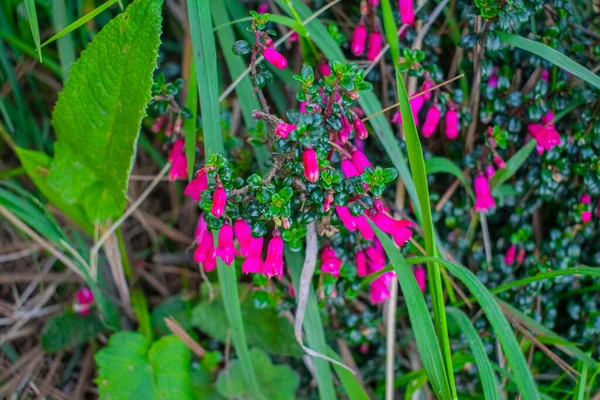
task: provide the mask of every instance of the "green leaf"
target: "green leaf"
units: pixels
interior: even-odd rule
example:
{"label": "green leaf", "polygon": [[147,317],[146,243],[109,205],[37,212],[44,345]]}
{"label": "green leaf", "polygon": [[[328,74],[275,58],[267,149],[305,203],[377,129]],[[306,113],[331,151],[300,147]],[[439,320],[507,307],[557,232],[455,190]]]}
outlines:
{"label": "green leaf", "polygon": [[170,330],[166,325],[163,319],[171,317],[186,331],[192,327],[191,318],[191,310],[188,310],[188,303],[180,296],[174,296],[165,300],[152,310],[151,317],[153,329],[163,335],[170,334]]}
{"label": "green leaf", "polygon": [[131,299],[132,306],[138,320],[138,331],[144,335],[149,341],[153,341],[153,335],[151,323],[151,318],[148,310],[148,306],[147,301],[144,295],[142,290],[138,288],[133,290],[132,294]]}
{"label": "green leaf", "polygon": [[[61,196],[57,206],[66,203],[71,207],[81,203],[88,221],[93,222],[115,217],[121,214],[127,202],[126,196],[128,180],[142,118],[145,114],[146,106],[151,97],[150,90],[160,42],[162,0],[137,0],[128,7],[126,11],[109,22],[95,38],[72,67],[69,78],[53,112],[53,123],[57,138],[54,148],[55,156],[40,188],[50,199]],[[26,166],[28,173],[41,179],[39,173]],[[53,190],[49,194],[43,191],[49,187]]]}
{"label": "green leaf", "polygon": [[393,14],[391,5],[389,0],[381,0],[382,15],[386,39],[390,47],[390,51],[392,56],[392,61],[395,68],[400,60],[400,55],[398,34],[398,30],[395,22],[395,18]]}
{"label": "green leaf", "polygon": [[[283,364],[276,365],[272,364],[267,354],[257,349],[252,349],[250,352],[251,361],[255,370],[260,371],[258,378],[261,390],[266,399],[273,400],[292,400],[296,398],[295,394],[299,386],[299,377],[297,373],[287,365]],[[246,385],[244,378],[244,365],[238,359],[230,362],[229,367],[221,372],[218,377],[216,386],[219,393],[226,398],[243,398],[254,399],[253,394],[253,390]]]}
{"label": "green leaf", "polygon": [[193,59],[192,58],[189,79],[187,85],[187,91],[186,106],[192,113],[192,118],[184,120],[183,128],[185,143],[185,151],[188,164],[188,179],[191,180],[194,173],[196,151],[197,137],[197,126],[198,88],[196,78],[196,72]]}
{"label": "green leaf", "polygon": [[40,45],[40,36],[38,23],[37,14],[35,6],[35,0],[24,0],[26,11],[27,17],[36,48],[39,55],[40,62],[42,62],[42,55]]}
{"label": "green leaf", "polygon": [[[333,367],[337,375],[340,380],[346,394],[350,400],[368,400],[369,398],[368,394],[367,394],[357,378],[357,376],[341,366],[336,364],[332,364]],[[340,362],[343,362],[341,358],[330,348],[328,347],[327,356]]]}
{"label": "green leaf", "polygon": [[98,367],[98,376],[95,381],[98,386],[100,399],[121,400],[183,400],[192,399],[192,389],[190,375],[191,352],[177,336],[166,336],[151,344],[142,334],[131,332],[118,332],[111,337],[108,345],[94,356]]}
{"label": "green leaf", "polygon": [[191,378],[193,390],[194,399],[211,400],[225,400],[217,391],[212,373],[203,368],[202,363],[192,363]]}
{"label": "green leaf", "polygon": [[303,37],[307,37],[308,35],[306,28],[303,25],[291,18],[276,14],[268,14],[267,18],[268,20],[288,27],[296,31],[299,35]]}
{"label": "green leaf", "polygon": [[499,400],[500,389],[490,361],[488,357],[480,337],[466,314],[457,308],[447,307],[448,314],[456,323],[465,337],[477,364],[480,380],[482,384],[485,399],[494,400]]}
{"label": "green leaf", "polygon": [[600,77],[588,69],[579,64],[568,57],[544,44],[512,34],[506,32],[496,31],[497,36],[503,41],[508,44],[530,52],[548,61],[578,77],[600,90]]}
{"label": "green leaf", "polygon": [[86,343],[91,340],[99,334],[108,330],[92,312],[87,316],[83,316],[70,311],[52,317],[52,318],[46,322],[41,337],[41,344],[44,350],[48,353],[54,353],[71,348]]}
{"label": "green leaf", "polygon": [[[76,53],[74,41],[71,37],[65,37],[57,41],[58,52],[61,68],[63,81],[67,81],[70,66],[76,62]],[[69,12],[66,6],[66,0],[52,0],[52,21],[54,30],[57,31],[61,30],[68,24],[69,18]]]}
{"label": "green leaf", "polygon": [[495,189],[500,185],[512,177],[524,163],[536,146],[536,140],[530,140],[527,144],[517,151],[506,163],[506,169],[497,169],[490,181],[490,187],[494,195]]}
{"label": "green leaf", "polygon": [[426,160],[425,161],[426,170],[428,175],[438,173],[448,173],[454,176],[459,179],[473,200],[474,200],[474,194],[472,189],[462,171],[458,166],[458,165],[449,159],[444,157],[433,157]]}
{"label": "green leaf", "polygon": [[[279,316],[273,308],[261,309],[255,308],[252,296],[245,296],[240,306],[245,328],[248,345],[258,347],[272,354],[297,357],[301,358],[304,353],[294,338],[293,328],[289,320]],[[192,310],[192,324],[215,340],[224,341],[227,336],[228,324],[219,287],[214,288],[216,296],[211,303],[206,297]],[[250,289],[245,285],[239,285],[239,291],[244,292]],[[202,293],[207,293],[207,290],[201,290]]]}

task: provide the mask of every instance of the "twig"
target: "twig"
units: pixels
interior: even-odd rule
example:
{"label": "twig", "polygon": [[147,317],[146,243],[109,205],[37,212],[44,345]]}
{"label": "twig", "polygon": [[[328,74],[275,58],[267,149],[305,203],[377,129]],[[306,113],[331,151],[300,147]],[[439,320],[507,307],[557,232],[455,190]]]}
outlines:
{"label": "twig", "polygon": [[173,319],[174,318],[168,317],[170,318],[164,318],[164,322],[172,333],[181,339],[188,348],[201,359],[203,358],[207,351],[198,343],[182,328],[178,322]]}
{"label": "twig", "polygon": [[385,396],[386,400],[394,400],[395,384],[395,367],[394,369],[395,351],[396,315],[396,309],[398,293],[398,283],[397,279],[393,279],[391,284],[390,297],[386,303],[387,308],[386,315],[386,392]]}

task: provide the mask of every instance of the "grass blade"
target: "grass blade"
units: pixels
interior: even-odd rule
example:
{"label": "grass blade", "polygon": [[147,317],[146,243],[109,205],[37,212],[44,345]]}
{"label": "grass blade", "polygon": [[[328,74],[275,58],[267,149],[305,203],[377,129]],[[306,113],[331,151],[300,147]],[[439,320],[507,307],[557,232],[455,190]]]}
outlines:
{"label": "grass blade", "polygon": [[[190,28],[198,88],[198,92],[202,93],[201,112],[203,124],[205,154],[207,158],[216,153],[224,153],[219,104],[219,98],[217,58],[211,13],[210,0],[192,0],[187,2]],[[223,302],[232,334],[232,338],[239,360],[243,367],[244,377],[248,386],[258,398],[262,398],[248,348],[242,320],[235,267],[233,265],[229,267],[218,259],[217,266],[219,282],[222,289]]]}
{"label": "grass blade", "polygon": [[184,121],[183,129],[185,141],[185,151],[188,164],[188,179],[191,180],[194,172],[197,137],[197,119],[198,97],[198,89],[196,75],[195,64],[192,58],[187,88],[186,108],[190,109],[193,117]]}
{"label": "grass blade", "polygon": [[[370,400],[368,395],[354,374],[336,364],[332,364],[335,371],[349,399],[350,400]],[[328,348],[327,355],[328,356],[336,360],[336,361],[343,362],[341,358],[330,348]]]}
{"label": "grass blade", "polygon": [[433,157],[425,160],[425,164],[426,170],[428,175],[438,173],[448,173],[454,176],[461,181],[464,186],[466,191],[468,192],[472,199],[474,199],[474,194],[472,189],[462,171],[458,166],[458,165],[449,159],[444,157]]}
{"label": "grass blade", "polygon": [[524,163],[536,146],[536,140],[530,140],[527,144],[517,151],[506,163],[506,168],[497,170],[493,176],[490,181],[490,187],[492,191],[500,185],[512,177]]}
{"label": "grass blade", "polygon": [[392,56],[392,61],[395,68],[400,58],[399,42],[397,30],[398,30],[392,10],[391,5],[389,0],[382,0],[381,3],[382,13],[384,28],[386,39],[390,47],[390,51]]}
{"label": "grass blade", "polygon": [[505,32],[496,31],[496,34],[502,41],[508,44],[530,52],[546,60],[567,71],[594,86],[600,90],[600,77],[588,69],[579,64],[568,57],[544,44],[516,35]]}
{"label": "grass blade", "polygon": [[40,62],[42,62],[42,56],[40,44],[40,36],[38,23],[37,14],[35,6],[35,0],[24,0],[25,7],[28,20],[36,48],[36,50],[39,56]]}
{"label": "grass blade", "polygon": [[500,400],[500,389],[490,361],[488,357],[483,344],[477,332],[466,314],[457,308],[447,307],[447,314],[456,322],[466,339],[468,344],[475,359],[483,389],[485,399],[494,400]]}
{"label": "grass blade", "polygon": [[[68,73],[71,65],[75,63],[76,58],[75,46],[72,37],[65,37],[58,40],[58,52],[61,68],[63,81],[66,81],[68,77]],[[52,22],[55,31],[59,31],[67,25],[69,20],[65,0],[52,0]]]}
{"label": "grass blade", "polygon": [[580,376],[577,383],[577,390],[574,397],[573,396],[574,400],[585,400],[586,392],[586,384],[588,372],[588,367],[586,364],[582,364],[580,374]]}

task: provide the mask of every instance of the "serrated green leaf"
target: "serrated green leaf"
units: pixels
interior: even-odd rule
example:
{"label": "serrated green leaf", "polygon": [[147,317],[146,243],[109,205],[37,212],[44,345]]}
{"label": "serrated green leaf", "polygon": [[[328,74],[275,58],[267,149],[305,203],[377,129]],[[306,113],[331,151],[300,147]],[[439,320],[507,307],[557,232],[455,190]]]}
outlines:
{"label": "serrated green leaf", "polygon": [[132,332],[119,332],[111,337],[108,345],[94,356],[98,367],[98,376],[95,381],[98,386],[100,399],[111,400],[136,400],[140,399],[157,400],[192,400],[192,389],[190,375],[191,352],[179,338],[173,335],[164,337],[152,344],[141,334]]}
{"label": "serrated green leaf", "polygon": [[58,315],[48,320],[43,330],[41,337],[41,344],[44,350],[48,353],[54,353],[80,345],[89,341],[99,334],[108,330],[94,314],[83,316],[70,311]]}

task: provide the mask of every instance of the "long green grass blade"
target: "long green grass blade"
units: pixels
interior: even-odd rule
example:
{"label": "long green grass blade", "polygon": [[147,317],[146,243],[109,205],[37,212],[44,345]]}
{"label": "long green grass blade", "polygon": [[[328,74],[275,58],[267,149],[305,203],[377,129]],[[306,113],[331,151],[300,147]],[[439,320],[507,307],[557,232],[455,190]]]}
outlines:
{"label": "long green grass blade", "polygon": [[427,174],[448,173],[454,176],[461,181],[467,191],[472,199],[474,199],[474,194],[472,189],[462,171],[458,166],[458,165],[449,159],[444,157],[433,157],[426,160],[425,159],[425,163]]}
{"label": "long green grass blade", "polygon": [[[76,60],[76,55],[74,41],[70,36],[59,39],[57,43],[59,59],[62,73],[63,81],[67,80],[70,67]],[[52,22],[55,31],[59,31],[68,25],[69,18],[65,0],[52,0]]]}
{"label": "long green grass blade", "polygon": [[382,15],[386,39],[390,47],[390,51],[392,56],[392,61],[395,68],[400,58],[399,42],[397,30],[397,26],[395,20],[392,10],[391,4],[389,0],[381,0]]}
{"label": "long green grass blade", "polygon": [[552,63],[578,77],[599,89],[600,89],[600,77],[588,69],[579,64],[568,57],[544,44],[516,35],[505,32],[496,31],[496,33],[501,40],[508,44],[530,52]]}
{"label": "long green grass blade", "polygon": [[62,76],[62,72],[60,67],[58,63],[49,56],[49,54],[41,50],[38,53],[37,49],[32,47],[31,44],[15,36],[5,33],[7,32],[0,31],[0,37],[10,44],[15,48],[32,57],[37,58],[39,53],[43,54],[44,61],[43,66],[49,70],[53,72],[60,77]]}
{"label": "long green grass blade", "polygon": [[506,168],[497,170],[493,176],[490,181],[490,187],[492,191],[500,185],[512,177],[524,163],[536,146],[536,140],[530,140],[527,144],[517,151],[506,163]]}
{"label": "long green grass blade", "polygon": [[466,314],[457,308],[447,307],[448,314],[456,323],[465,337],[475,359],[483,389],[485,399],[492,400],[500,400],[500,390],[497,379],[493,371],[493,368],[485,350],[484,346],[479,335]]}
{"label": "long green grass blade", "polygon": [[[335,371],[349,399],[350,400],[369,400],[369,397],[355,375],[346,369],[336,364],[332,364]],[[328,347],[327,356],[339,362],[343,362],[341,358],[330,348]]]}
{"label": "long green grass blade", "polygon": [[37,52],[39,56],[40,62],[42,62],[42,55],[40,45],[40,36],[37,15],[35,4],[35,0],[24,0],[27,16],[31,31],[33,37]]}
{"label": "long green grass blade", "polygon": [[495,298],[476,277],[473,273],[464,267],[449,261],[438,258],[426,257],[418,257],[411,260],[416,263],[421,262],[435,261],[447,267],[457,278],[463,282],[475,297],[483,310],[498,338],[504,351],[509,364],[515,376],[515,381],[519,389],[524,400],[539,399],[541,398],[534,379],[519,345],[508,322]]}
{"label": "long green grass blade", "polygon": [[586,396],[586,389],[587,387],[586,382],[587,384],[588,366],[582,362],[580,374],[577,384],[577,390],[573,398],[575,400],[585,400]]}
{"label": "long green grass blade", "polygon": [[[198,88],[198,92],[202,94],[201,111],[203,125],[205,153],[207,158],[216,153],[224,154],[224,148],[220,122],[219,95],[217,65],[217,55],[213,30],[210,0],[189,0],[187,4]],[[261,398],[260,390],[248,349],[240,307],[236,273],[234,266],[229,267],[219,260],[217,266],[219,281],[221,286],[224,305],[232,334],[232,338],[239,360],[243,367],[245,381],[257,398]]]}
{"label": "long green grass blade", "polygon": [[186,103],[186,107],[192,112],[192,118],[184,121],[183,129],[185,141],[185,151],[188,164],[188,179],[191,180],[194,172],[197,138],[197,119],[198,97],[198,90],[195,65],[192,58],[190,69],[190,74],[188,79]]}

